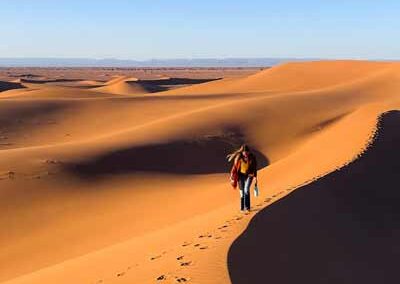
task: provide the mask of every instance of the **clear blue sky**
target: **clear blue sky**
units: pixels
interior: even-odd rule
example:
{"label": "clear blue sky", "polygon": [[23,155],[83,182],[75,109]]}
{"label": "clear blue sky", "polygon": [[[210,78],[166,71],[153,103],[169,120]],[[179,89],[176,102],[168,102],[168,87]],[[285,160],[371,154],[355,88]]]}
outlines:
{"label": "clear blue sky", "polygon": [[177,0],[114,0],[102,1],[78,0],[61,1],[49,0],[0,0],[0,57],[87,57],[100,58],[109,57],[127,59],[227,57],[299,57],[400,59],[400,0],[395,0],[284,0],[264,1],[206,0],[199,1]]}

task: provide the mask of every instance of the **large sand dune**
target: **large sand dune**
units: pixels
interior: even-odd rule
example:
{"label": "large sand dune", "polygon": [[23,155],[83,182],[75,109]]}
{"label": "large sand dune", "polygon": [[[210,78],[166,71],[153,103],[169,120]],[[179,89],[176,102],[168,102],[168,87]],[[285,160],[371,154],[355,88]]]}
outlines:
{"label": "large sand dune", "polygon": [[[316,190],[304,190],[300,187],[351,162],[366,148],[376,129],[377,120],[382,112],[399,108],[400,65],[395,63],[347,61],[329,61],[284,64],[244,78],[230,78],[211,82],[173,81],[171,85],[181,85],[178,89],[163,88],[149,92],[122,76],[97,88],[84,89],[78,86],[50,86],[46,84],[27,84],[27,89],[3,92],[0,107],[0,172],[0,226],[7,229],[7,234],[0,235],[0,281],[11,283],[154,283],[159,276],[163,283],[174,283],[180,278],[196,283],[242,283],[237,267],[246,255],[246,234],[263,234],[262,224],[276,206],[290,200],[291,196],[259,213],[246,231],[246,225],[257,211],[298,188],[294,195]],[[224,155],[246,141],[255,151],[259,159],[261,196],[254,200],[255,210],[246,216],[238,213],[238,193],[230,189],[226,173],[229,169]],[[323,185],[318,191],[329,191],[337,186],[323,178],[308,186]],[[311,226],[295,214],[284,223],[304,224],[311,230]],[[287,215],[304,205],[297,201],[292,205],[282,207]],[[243,235],[232,246],[229,256],[229,272],[226,259],[230,245],[244,231]],[[327,206],[325,215],[340,220]],[[262,266],[261,255],[256,254],[252,260]],[[265,255],[270,244],[258,244]],[[356,203],[356,191],[348,200]],[[359,176],[372,174],[364,168]],[[259,272],[269,270],[269,265],[259,268]],[[344,184],[345,190],[351,191],[353,186]],[[314,195],[305,204],[316,202]],[[337,202],[327,196],[327,202]],[[246,266],[249,273],[253,273],[250,266]],[[276,239],[281,232],[275,231]]]}
{"label": "large sand dune", "polygon": [[200,79],[178,78],[170,78],[166,77],[157,79],[147,80],[140,80],[136,78],[127,78],[123,76],[120,76],[109,81],[103,86],[93,89],[94,91],[113,94],[126,95],[137,95],[160,92],[168,90],[186,86],[188,85],[204,83],[209,81],[213,81],[215,79]]}
{"label": "large sand dune", "polygon": [[400,233],[399,223],[400,213],[399,205],[400,193],[397,188],[400,164],[399,133],[400,111],[393,111],[383,115],[378,125],[379,129],[372,144],[361,158],[311,184],[304,186],[286,198],[275,203],[257,214],[246,230],[233,244],[229,251],[228,262],[232,283],[292,283],[300,281],[306,283],[397,283],[399,278],[397,265],[399,258],[398,250]]}

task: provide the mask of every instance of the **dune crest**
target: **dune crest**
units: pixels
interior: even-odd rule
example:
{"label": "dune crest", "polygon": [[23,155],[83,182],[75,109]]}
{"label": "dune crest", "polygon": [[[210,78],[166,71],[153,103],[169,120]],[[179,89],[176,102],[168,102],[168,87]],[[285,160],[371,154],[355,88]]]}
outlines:
{"label": "dune crest", "polygon": [[93,89],[94,91],[120,95],[141,94],[145,94],[149,92],[144,88],[137,84],[138,79],[136,78],[126,78],[122,76],[123,77],[118,77],[108,82],[103,86]]}

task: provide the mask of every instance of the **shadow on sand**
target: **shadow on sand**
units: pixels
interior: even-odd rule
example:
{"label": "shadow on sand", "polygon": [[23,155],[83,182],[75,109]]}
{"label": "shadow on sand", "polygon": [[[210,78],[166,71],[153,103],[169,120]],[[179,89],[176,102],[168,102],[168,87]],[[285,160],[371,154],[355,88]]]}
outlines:
{"label": "shadow on sand", "polygon": [[228,253],[228,265],[232,284],[265,283],[283,284],[302,283],[314,284],[361,283],[400,283],[400,276],[398,265],[400,258],[400,134],[400,112],[392,111],[384,115],[379,123],[380,129],[374,143],[362,157],[341,169],[297,190],[285,198],[259,212],[252,220],[244,233],[235,240]]}
{"label": "shadow on sand", "polygon": [[42,84],[51,83],[61,83],[76,82],[83,81],[80,79],[62,79],[64,78],[56,79],[35,79],[21,78],[20,81],[24,83]]}
{"label": "shadow on sand", "polygon": [[171,89],[191,85],[204,83],[212,81],[219,80],[219,78],[217,79],[201,79],[179,78],[167,78],[169,79],[149,80],[141,80],[132,82],[132,84],[136,84],[138,85],[148,92],[151,93],[166,91]]}
{"label": "shadow on sand", "polygon": [[13,82],[1,81],[0,82],[0,92],[1,92],[14,89],[18,89],[25,88],[22,84]]}
{"label": "shadow on sand", "polygon": [[[70,163],[64,164],[65,169],[69,172],[83,179],[102,179],[109,175],[126,174],[137,172],[154,172],[180,174],[201,174],[228,173],[231,166],[226,159],[226,155],[239,147],[245,139],[243,135],[236,129],[225,130],[223,135],[211,135],[185,140],[181,140],[171,141],[167,143],[146,145],[119,150],[76,163]],[[260,152],[255,149],[253,149],[257,159],[259,169],[268,165],[268,159]]]}

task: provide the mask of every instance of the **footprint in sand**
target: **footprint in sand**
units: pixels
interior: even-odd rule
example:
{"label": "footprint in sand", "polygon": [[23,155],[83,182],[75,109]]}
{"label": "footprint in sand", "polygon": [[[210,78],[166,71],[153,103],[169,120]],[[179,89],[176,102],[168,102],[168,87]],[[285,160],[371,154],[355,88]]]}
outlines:
{"label": "footprint in sand", "polygon": [[208,246],[204,246],[202,247],[198,248],[202,250],[209,248],[208,247]]}
{"label": "footprint in sand", "polygon": [[189,280],[183,277],[179,277],[181,278],[176,278],[176,282],[181,283],[186,282]]}
{"label": "footprint in sand", "polygon": [[192,261],[188,261],[186,262],[182,262],[181,261],[180,266],[187,266],[191,265]]}
{"label": "footprint in sand", "polygon": [[12,171],[8,171],[7,174],[9,179],[14,179],[16,174],[14,174],[16,173]]}
{"label": "footprint in sand", "polygon": [[120,277],[125,275],[125,272],[119,272],[121,273],[117,273],[117,277]]}
{"label": "footprint in sand", "polygon": [[162,281],[167,279],[165,275],[161,275],[157,277],[156,280],[158,281]]}
{"label": "footprint in sand", "polygon": [[156,255],[158,256],[151,257],[150,260],[154,260],[162,257],[160,256],[162,255]]}
{"label": "footprint in sand", "polygon": [[273,199],[271,198],[267,198],[263,201],[268,202],[269,202]]}
{"label": "footprint in sand", "polygon": [[176,258],[177,260],[181,260],[185,257],[183,255]]}
{"label": "footprint in sand", "polygon": [[192,243],[190,242],[185,242],[181,245],[184,247],[188,246]]}

